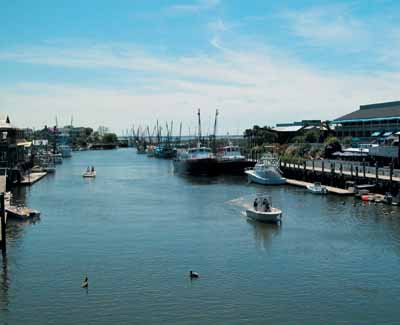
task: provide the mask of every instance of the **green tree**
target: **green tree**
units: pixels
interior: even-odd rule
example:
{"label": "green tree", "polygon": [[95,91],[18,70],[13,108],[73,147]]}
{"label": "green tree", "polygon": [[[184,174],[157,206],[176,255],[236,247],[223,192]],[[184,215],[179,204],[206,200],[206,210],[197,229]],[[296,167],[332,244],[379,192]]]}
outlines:
{"label": "green tree", "polygon": [[105,133],[102,138],[102,141],[105,143],[116,143],[118,140],[118,138],[116,134],[114,133]]}

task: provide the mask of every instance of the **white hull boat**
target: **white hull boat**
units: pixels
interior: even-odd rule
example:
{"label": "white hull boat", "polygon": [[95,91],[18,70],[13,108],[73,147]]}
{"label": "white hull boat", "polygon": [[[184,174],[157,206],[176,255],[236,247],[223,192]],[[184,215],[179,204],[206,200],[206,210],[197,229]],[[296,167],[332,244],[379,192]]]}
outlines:
{"label": "white hull boat", "polygon": [[246,215],[247,217],[257,221],[266,222],[276,223],[281,221],[282,213],[283,212],[279,209],[275,208],[271,208],[270,211],[261,211],[253,209],[247,209],[246,211]]}
{"label": "white hull boat", "polygon": [[251,170],[246,170],[245,172],[248,176],[248,181],[251,182],[260,184],[265,185],[281,185],[286,183],[286,179],[282,177],[279,173],[275,172],[274,170],[269,173],[265,173],[261,174],[255,170],[253,169],[249,169]]}
{"label": "white hull boat", "polygon": [[82,176],[85,178],[92,178],[96,177],[96,171],[88,171],[90,172],[86,171],[88,172],[84,172]]}
{"label": "white hull boat", "polygon": [[321,183],[315,183],[311,185],[309,185],[307,186],[307,190],[313,194],[324,195],[328,194],[328,191],[326,187],[321,185]]}
{"label": "white hull boat", "polygon": [[260,184],[267,185],[280,185],[286,183],[286,178],[282,177],[282,173],[279,168],[279,160],[272,155],[271,154],[267,154],[260,159],[257,163],[254,168],[248,169],[244,171],[248,176],[248,181]]}

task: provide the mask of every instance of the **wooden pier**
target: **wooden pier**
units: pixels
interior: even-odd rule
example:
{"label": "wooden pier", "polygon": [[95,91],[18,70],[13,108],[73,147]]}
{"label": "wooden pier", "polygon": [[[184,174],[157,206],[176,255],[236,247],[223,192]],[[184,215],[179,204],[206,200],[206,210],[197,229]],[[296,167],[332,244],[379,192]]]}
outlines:
{"label": "wooden pier", "polygon": [[[329,186],[325,186],[327,189],[329,193],[331,193],[339,195],[354,195],[354,193],[348,190],[334,187]],[[306,187],[313,184],[313,183],[302,181],[297,180],[293,179],[287,179],[287,184],[301,187],[308,188]]]}
{"label": "wooden pier", "polygon": [[33,184],[40,180],[47,175],[47,172],[40,172],[36,173],[31,173],[27,175],[22,179],[20,184],[23,185],[28,185],[28,186]]}
{"label": "wooden pier", "polygon": [[[307,160],[300,163],[294,162],[281,162],[280,167],[285,177],[291,180],[309,183],[319,182],[331,188],[330,192],[342,195],[346,195],[347,185],[351,182],[357,185],[369,184],[374,186],[373,192],[380,194],[384,194],[390,192],[394,197],[400,194],[400,170],[393,169],[393,165],[388,168],[380,168],[377,166],[369,166],[365,163],[340,161],[320,160]],[[308,186],[303,184],[297,186]]]}

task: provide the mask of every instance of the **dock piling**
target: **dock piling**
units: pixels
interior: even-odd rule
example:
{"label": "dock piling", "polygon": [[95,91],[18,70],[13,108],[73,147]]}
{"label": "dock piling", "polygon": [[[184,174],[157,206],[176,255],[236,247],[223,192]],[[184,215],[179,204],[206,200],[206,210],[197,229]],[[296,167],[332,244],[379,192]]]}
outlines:
{"label": "dock piling", "polygon": [[6,224],[5,205],[5,195],[3,191],[1,194],[0,192],[0,208],[1,236],[1,249],[4,256],[6,253]]}

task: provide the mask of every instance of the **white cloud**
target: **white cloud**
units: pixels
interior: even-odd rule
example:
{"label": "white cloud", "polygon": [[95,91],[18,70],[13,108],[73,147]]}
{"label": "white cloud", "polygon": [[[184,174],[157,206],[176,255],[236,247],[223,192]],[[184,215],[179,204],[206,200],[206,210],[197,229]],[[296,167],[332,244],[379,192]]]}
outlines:
{"label": "white cloud", "polygon": [[[365,46],[368,42],[369,34],[366,30],[366,26],[363,21],[357,19],[352,16],[349,7],[344,5],[330,5],[328,6],[313,7],[303,11],[291,11],[283,13],[283,17],[288,20],[293,31],[296,35],[301,37],[314,45],[321,46],[336,47],[339,45],[346,45]],[[347,51],[352,49],[348,47],[338,49],[341,51]]]}
{"label": "white cloud", "polygon": [[164,57],[151,54],[130,45],[118,44],[104,44],[93,46],[70,48],[59,46],[47,46],[21,49],[13,51],[0,52],[0,60],[5,60],[63,67],[69,69],[85,69],[89,78],[92,70],[111,71],[119,83],[123,77],[124,87],[118,86],[111,78],[100,87],[95,79],[83,86],[78,78],[74,84],[37,82],[31,83],[22,82],[0,89],[0,110],[10,113],[15,124],[22,126],[40,126],[53,123],[55,115],[67,121],[72,114],[77,123],[88,125],[106,125],[115,130],[127,128],[134,124],[153,124],[155,119],[183,121],[186,126],[192,125],[192,131],[196,122],[195,115],[197,107],[201,108],[206,122],[217,107],[221,110],[220,133],[233,133],[255,124],[264,125],[303,119],[332,119],[356,109],[361,104],[397,99],[400,74],[391,73],[329,73],[317,70],[281,55],[277,55],[258,45],[227,47],[218,40],[215,55],[197,55],[181,57]]}

